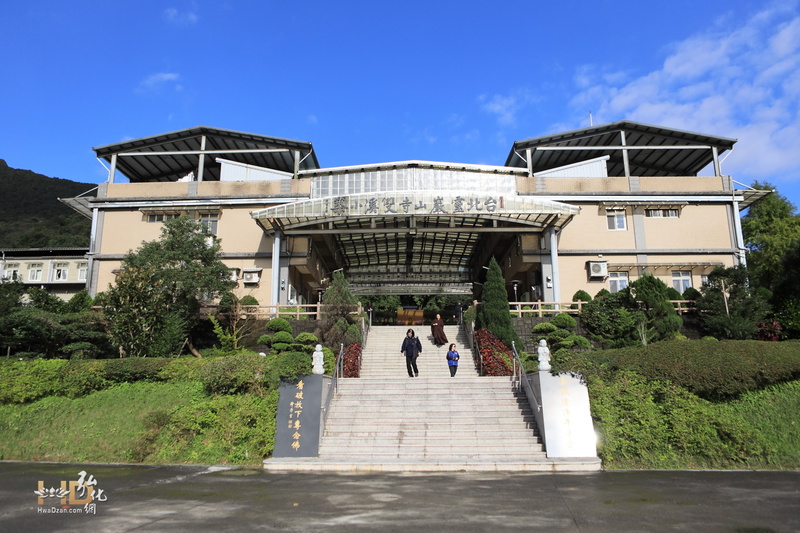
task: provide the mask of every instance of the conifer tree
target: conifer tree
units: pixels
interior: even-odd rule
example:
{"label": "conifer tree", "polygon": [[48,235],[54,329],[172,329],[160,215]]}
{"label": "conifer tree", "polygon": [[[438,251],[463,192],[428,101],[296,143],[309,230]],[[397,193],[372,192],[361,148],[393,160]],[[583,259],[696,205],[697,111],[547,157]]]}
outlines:
{"label": "conifer tree", "polygon": [[513,340],[521,348],[520,340],[513,327],[509,307],[509,302],[504,280],[501,269],[496,260],[492,257],[484,286],[481,305],[478,307],[476,319],[478,329],[487,329],[510,348]]}

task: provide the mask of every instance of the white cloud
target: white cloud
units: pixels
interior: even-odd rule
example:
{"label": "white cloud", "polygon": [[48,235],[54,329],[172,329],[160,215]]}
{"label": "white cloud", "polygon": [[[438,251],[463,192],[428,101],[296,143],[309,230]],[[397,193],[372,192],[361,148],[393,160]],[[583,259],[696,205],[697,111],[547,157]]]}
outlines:
{"label": "white cloud", "polygon": [[[800,33],[800,14],[794,1],[788,6],[766,8],[736,25],[731,18],[721,20],[708,31],[672,45],[660,69],[632,78],[619,74],[609,75],[601,66],[583,65],[575,71],[573,82],[578,91],[570,101],[577,116],[589,109],[594,110],[595,124],[626,119],[734,138],[740,140],[722,169],[740,181],[765,180],[800,180]],[[506,105],[513,111],[513,102]]]}
{"label": "white cloud", "polygon": [[516,119],[515,113],[519,110],[520,105],[518,97],[513,95],[504,96],[496,94],[490,97],[486,95],[479,96],[479,101],[483,110],[493,115],[495,115],[499,124],[505,126],[509,126],[514,124]]}
{"label": "white cloud", "polygon": [[318,122],[318,118],[315,114],[311,114],[309,115],[308,115],[306,120],[307,124],[312,125],[316,125]]}
{"label": "white cloud", "polygon": [[181,26],[188,26],[197,23],[199,19],[198,15],[192,11],[180,11],[175,8],[169,8],[164,10],[163,15],[164,19],[169,23]]}
{"label": "white cloud", "polygon": [[168,86],[171,84],[175,91],[179,93],[183,88],[181,84],[177,83],[180,78],[179,73],[156,73],[148,76],[140,82],[136,89],[136,93],[147,93],[160,91],[164,86]]}

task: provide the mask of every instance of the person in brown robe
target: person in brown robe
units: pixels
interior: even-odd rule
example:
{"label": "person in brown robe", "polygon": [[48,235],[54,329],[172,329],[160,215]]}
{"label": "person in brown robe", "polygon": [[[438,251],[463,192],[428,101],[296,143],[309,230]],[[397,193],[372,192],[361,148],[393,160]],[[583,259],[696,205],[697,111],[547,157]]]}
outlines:
{"label": "person in brown robe", "polygon": [[434,342],[437,346],[441,346],[447,344],[448,340],[444,332],[444,323],[439,313],[436,317],[431,324],[431,331],[433,338]]}

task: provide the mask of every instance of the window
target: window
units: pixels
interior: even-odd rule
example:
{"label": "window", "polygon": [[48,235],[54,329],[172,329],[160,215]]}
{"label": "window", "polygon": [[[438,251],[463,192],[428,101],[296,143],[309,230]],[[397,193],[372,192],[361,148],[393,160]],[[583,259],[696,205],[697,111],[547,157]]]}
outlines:
{"label": "window", "polygon": [[678,209],[645,209],[645,217],[656,218],[677,218],[679,215]]}
{"label": "window", "polygon": [[78,281],[86,281],[88,277],[88,262],[82,262],[77,264],[78,276]]}
{"label": "window", "polygon": [[626,216],[624,210],[606,210],[607,226],[609,230],[626,230]]}
{"label": "window", "polygon": [[68,278],[69,264],[65,262],[58,262],[53,265],[52,276],[52,281],[67,281]]}
{"label": "window", "polygon": [[624,289],[628,286],[628,272],[610,272],[608,277],[610,286],[610,292],[615,293],[620,291]]}
{"label": "window", "polygon": [[7,280],[20,280],[19,273],[19,263],[8,263],[5,267],[3,274],[3,278]]}
{"label": "window", "polygon": [[147,223],[158,223],[177,218],[181,215],[180,214],[174,213],[163,213],[159,214],[147,214]]}
{"label": "window", "polygon": [[32,282],[37,281],[42,281],[42,275],[43,263],[32,263],[28,265],[28,270],[29,274],[27,279]]}
{"label": "window", "polygon": [[691,271],[672,271],[672,280],[673,288],[682,294],[687,289],[692,287]]}
{"label": "window", "polygon": [[213,236],[217,234],[219,215],[216,213],[201,213],[199,216],[199,222],[208,228],[208,229]]}

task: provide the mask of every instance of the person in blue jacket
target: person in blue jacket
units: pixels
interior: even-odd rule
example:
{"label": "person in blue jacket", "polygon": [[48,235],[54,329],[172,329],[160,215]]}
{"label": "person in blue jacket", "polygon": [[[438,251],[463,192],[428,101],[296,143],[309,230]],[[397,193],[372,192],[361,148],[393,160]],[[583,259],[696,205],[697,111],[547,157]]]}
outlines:
{"label": "person in blue jacket", "polygon": [[455,376],[458,366],[458,361],[460,357],[456,349],[456,343],[451,343],[448,350],[446,358],[447,358],[449,368],[451,377]]}
{"label": "person in blue jacket", "polygon": [[407,335],[402,344],[401,351],[406,357],[406,365],[409,377],[418,377],[419,373],[416,361],[422,350],[422,346],[420,340],[415,335],[413,329],[408,329]]}

